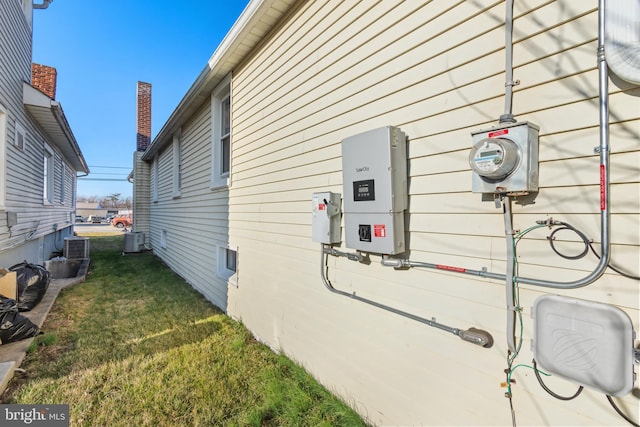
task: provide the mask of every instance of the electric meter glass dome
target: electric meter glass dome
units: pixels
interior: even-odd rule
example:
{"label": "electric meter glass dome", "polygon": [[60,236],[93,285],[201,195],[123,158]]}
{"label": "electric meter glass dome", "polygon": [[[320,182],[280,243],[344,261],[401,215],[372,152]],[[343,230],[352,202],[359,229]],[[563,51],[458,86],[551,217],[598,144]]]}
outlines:
{"label": "electric meter glass dome", "polygon": [[518,163],[520,155],[517,144],[508,139],[502,138],[484,138],[473,146],[470,153],[469,160],[470,167],[480,176],[492,180],[497,180],[505,178],[514,170]]}

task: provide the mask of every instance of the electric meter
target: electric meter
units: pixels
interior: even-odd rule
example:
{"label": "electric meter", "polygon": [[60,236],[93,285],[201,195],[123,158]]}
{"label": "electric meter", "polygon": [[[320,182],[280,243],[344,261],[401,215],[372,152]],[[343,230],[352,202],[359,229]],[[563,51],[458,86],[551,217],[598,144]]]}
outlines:
{"label": "electric meter", "polygon": [[405,238],[404,211],[408,205],[407,182],[406,136],[398,127],[386,126],[346,138],[342,142],[342,149],[345,231],[345,247],[371,253],[396,254],[405,252]]}
{"label": "electric meter", "polygon": [[471,150],[470,159],[470,165],[474,172],[485,178],[492,179],[502,179],[506,177],[513,171],[521,157],[518,147],[515,143],[507,139],[497,138],[486,138],[475,144]]}
{"label": "electric meter", "polygon": [[534,124],[524,122],[512,124],[499,128],[472,133],[474,143],[469,156],[469,163],[472,170],[472,192],[477,193],[487,193],[517,195],[522,195],[538,191],[538,136],[539,128]]}

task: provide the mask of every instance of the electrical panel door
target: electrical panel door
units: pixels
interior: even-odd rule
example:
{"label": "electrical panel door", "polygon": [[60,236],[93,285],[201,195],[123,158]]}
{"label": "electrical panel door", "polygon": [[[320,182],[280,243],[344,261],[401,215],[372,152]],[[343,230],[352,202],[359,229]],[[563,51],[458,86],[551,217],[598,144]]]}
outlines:
{"label": "electrical panel door", "polygon": [[399,128],[388,126],[345,138],[342,143],[345,230],[345,242],[347,247],[365,252],[387,254],[397,254],[405,251],[404,224],[404,211],[407,205],[406,136]]}
{"label": "electrical panel door", "polygon": [[340,216],[340,194],[331,192],[321,192],[313,194],[312,201],[312,240],[319,243],[330,244],[338,243],[341,241]]}

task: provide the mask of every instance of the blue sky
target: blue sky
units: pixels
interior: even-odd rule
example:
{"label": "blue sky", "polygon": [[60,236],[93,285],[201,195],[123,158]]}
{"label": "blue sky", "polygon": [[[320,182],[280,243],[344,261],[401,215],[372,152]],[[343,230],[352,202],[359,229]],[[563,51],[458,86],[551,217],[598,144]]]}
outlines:
{"label": "blue sky", "polygon": [[125,181],[100,181],[106,179],[124,179],[131,170],[136,141],[136,81],[152,83],[152,138],[156,135],[194,81],[206,65],[208,60],[250,0],[120,0],[98,1],[76,0],[56,0],[45,10],[34,10],[33,62],[55,67],[58,71],[56,100],[60,102],[91,171],[89,179],[78,181],[78,196],[104,196],[120,192],[123,198],[132,195],[132,185]]}

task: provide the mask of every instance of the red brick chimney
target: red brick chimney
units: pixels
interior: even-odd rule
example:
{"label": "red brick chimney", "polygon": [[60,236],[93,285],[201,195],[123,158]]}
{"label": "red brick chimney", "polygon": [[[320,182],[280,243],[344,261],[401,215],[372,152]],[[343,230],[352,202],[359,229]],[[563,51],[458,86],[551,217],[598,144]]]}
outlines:
{"label": "red brick chimney", "polygon": [[150,144],[151,140],[151,94],[152,90],[151,85],[152,84],[138,81],[137,86],[137,151],[145,151]]}
{"label": "red brick chimney", "polygon": [[39,64],[32,63],[32,86],[45,94],[51,99],[55,99],[57,80],[57,71],[55,68]]}

